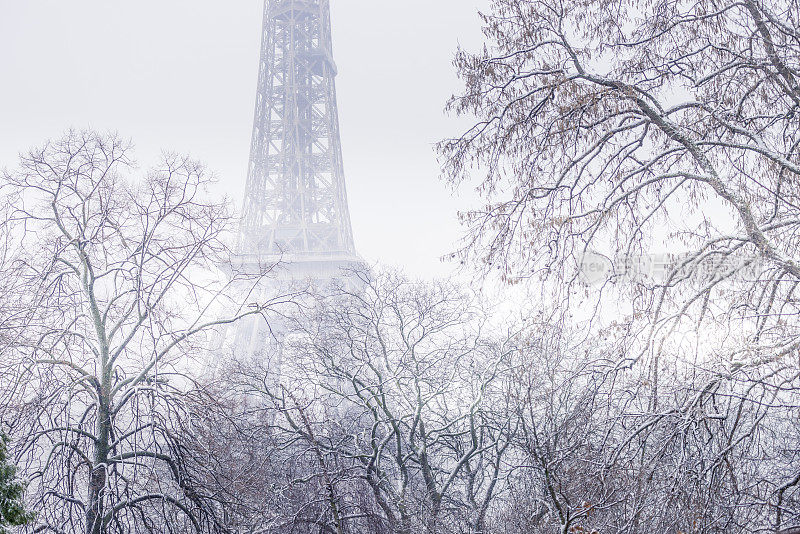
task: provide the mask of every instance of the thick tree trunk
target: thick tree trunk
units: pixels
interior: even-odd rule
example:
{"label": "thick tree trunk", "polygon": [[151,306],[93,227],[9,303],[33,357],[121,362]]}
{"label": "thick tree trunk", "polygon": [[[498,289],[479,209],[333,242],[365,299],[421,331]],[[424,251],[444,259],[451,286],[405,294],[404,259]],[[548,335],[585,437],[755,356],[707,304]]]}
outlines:
{"label": "thick tree trunk", "polygon": [[106,473],[104,465],[96,465],[92,471],[89,485],[88,506],[86,518],[86,534],[102,534],[103,530],[103,511],[102,492],[106,482]]}
{"label": "thick tree trunk", "polygon": [[88,492],[88,505],[86,513],[86,534],[105,534],[104,507],[104,490],[106,486],[109,449],[110,429],[110,408],[102,399],[100,405],[97,426],[97,441],[95,445],[95,452],[92,471],[90,477]]}

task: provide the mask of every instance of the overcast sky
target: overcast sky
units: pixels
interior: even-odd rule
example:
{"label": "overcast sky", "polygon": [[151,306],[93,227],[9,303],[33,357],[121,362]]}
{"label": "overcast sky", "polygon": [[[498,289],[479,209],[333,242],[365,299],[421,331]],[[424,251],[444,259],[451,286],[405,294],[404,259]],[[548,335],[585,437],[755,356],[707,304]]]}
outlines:
{"label": "overcast sky", "polygon": [[[149,165],[162,149],[188,153],[204,162],[218,175],[221,185],[239,208],[245,183],[259,55],[263,0],[139,0],[135,2],[100,0],[0,0],[0,167],[13,167],[19,153],[74,126],[116,131],[135,141],[138,162]],[[465,123],[445,116],[443,108],[448,96],[460,88],[450,62],[459,43],[470,50],[481,46],[480,24],[477,11],[487,0],[332,0],[334,54],[339,70],[337,81],[346,176],[357,249],[368,260],[401,266],[418,275],[443,275],[452,269],[438,258],[452,249],[461,232],[455,214],[468,200],[454,198],[439,178],[439,168],[431,145],[441,138],[457,133]]]}

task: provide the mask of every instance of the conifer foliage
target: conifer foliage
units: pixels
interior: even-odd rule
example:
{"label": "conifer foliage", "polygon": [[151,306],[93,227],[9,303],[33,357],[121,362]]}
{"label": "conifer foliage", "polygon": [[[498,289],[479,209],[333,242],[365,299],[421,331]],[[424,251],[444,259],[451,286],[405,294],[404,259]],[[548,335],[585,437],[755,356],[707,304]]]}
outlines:
{"label": "conifer foliage", "polygon": [[7,452],[8,437],[0,433],[0,534],[8,533],[8,527],[27,525],[33,519],[33,514],[24,508],[23,497],[25,485],[16,479],[16,466],[9,462]]}

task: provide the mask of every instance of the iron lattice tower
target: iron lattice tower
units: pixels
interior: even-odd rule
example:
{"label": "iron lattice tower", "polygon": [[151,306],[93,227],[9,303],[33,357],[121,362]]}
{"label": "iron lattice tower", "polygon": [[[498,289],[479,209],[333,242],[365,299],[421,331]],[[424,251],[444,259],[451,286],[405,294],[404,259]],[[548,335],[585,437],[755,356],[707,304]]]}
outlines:
{"label": "iron lattice tower", "polygon": [[240,255],[262,258],[281,257],[290,264],[307,262],[348,263],[358,261],[353,241],[344,177],[335,84],[337,69],[333,59],[329,0],[266,0],[255,116],[239,246]]}
{"label": "iron lattice tower", "polygon": [[[243,302],[250,299],[265,302],[300,283],[303,287],[308,282],[320,288],[335,280],[347,284],[355,283],[345,269],[360,268],[363,264],[354,247],[344,179],[335,84],[336,66],[333,60],[329,0],[266,0],[251,152],[237,252],[225,268],[237,281],[234,286]],[[258,316],[236,322],[221,338],[221,350],[227,345],[237,353],[260,358],[269,357],[272,376],[280,376],[283,354],[281,341],[290,328],[277,316],[268,323]]]}

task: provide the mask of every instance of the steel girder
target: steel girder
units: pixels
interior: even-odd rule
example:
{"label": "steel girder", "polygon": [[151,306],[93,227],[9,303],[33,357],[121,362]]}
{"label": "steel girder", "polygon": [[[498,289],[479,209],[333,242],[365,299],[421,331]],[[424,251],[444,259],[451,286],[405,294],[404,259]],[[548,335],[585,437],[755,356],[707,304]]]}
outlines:
{"label": "steel girder", "polygon": [[240,254],[270,256],[314,258],[355,256],[344,178],[335,85],[336,67],[332,55],[329,0],[266,0],[259,77],[250,160],[239,246]]}

